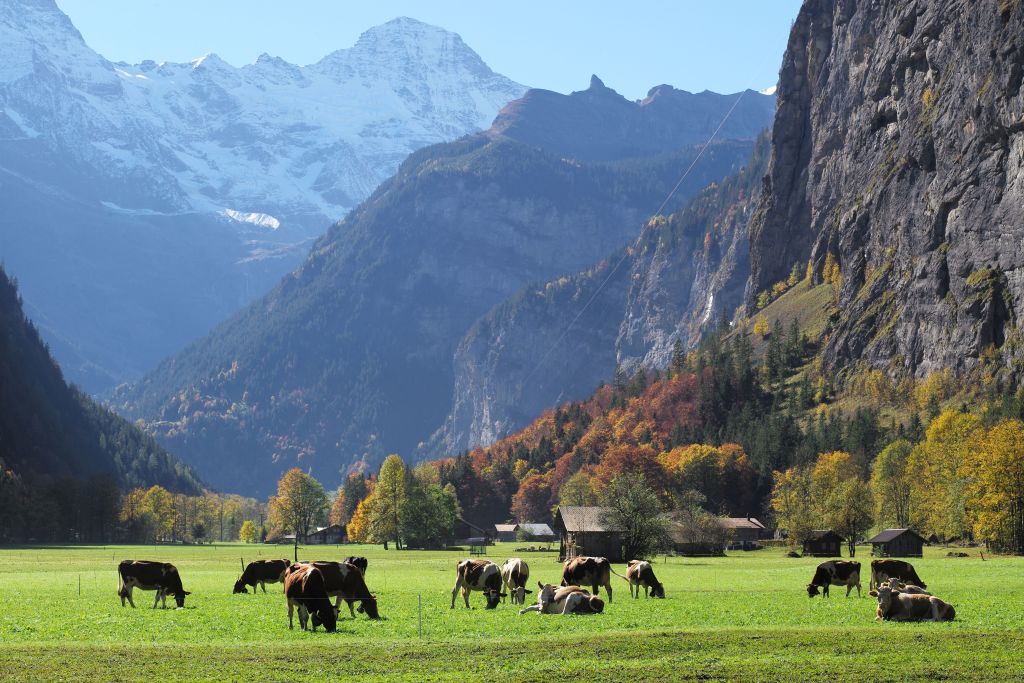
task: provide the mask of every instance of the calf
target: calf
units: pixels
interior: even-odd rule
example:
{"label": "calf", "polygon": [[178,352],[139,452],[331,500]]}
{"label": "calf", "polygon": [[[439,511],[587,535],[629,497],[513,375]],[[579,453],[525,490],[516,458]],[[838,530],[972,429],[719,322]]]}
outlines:
{"label": "calf", "polygon": [[133,589],[148,590],[156,590],[153,608],[162,600],[164,609],[166,609],[166,598],[168,594],[173,595],[178,608],[184,607],[185,597],[192,593],[184,590],[179,573],[173,564],[158,562],[125,560],[118,564],[119,582],[118,595],[124,608],[126,600],[135,609],[132,595]]}
{"label": "calf", "polygon": [[506,561],[501,568],[501,577],[511,596],[513,604],[525,604],[525,595],[533,592],[525,588],[529,575],[529,568],[526,562],[518,558],[513,558]]}
{"label": "calf", "polygon": [[566,561],[564,565],[561,582],[561,586],[582,585],[591,585],[594,595],[598,594],[598,586],[604,586],[610,604],[612,601],[612,589],[610,577],[613,573],[623,578],[612,570],[609,561],[602,557],[578,557],[571,560]]}
{"label": "calf", "polygon": [[258,584],[266,594],[265,584],[283,582],[285,573],[291,563],[288,559],[280,560],[259,560],[249,563],[245,568],[242,575],[234,584],[233,594],[248,593],[246,586],[251,586],[255,595]]}
{"label": "calf", "polygon": [[903,560],[883,559],[876,559],[871,562],[871,571],[869,585],[869,589],[877,588],[890,579],[895,579],[927,589],[927,585],[921,580],[912,564]]}
{"label": "calf", "polygon": [[343,563],[355,566],[359,571],[364,577],[368,566],[368,561],[366,557],[356,556],[349,556],[343,560]]}
{"label": "calf", "polygon": [[336,631],[337,618],[335,610],[328,598],[323,574],[319,568],[311,564],[302,564],[296,563],[291,565],[285,575],[284,590],[288,605],[289,629],[293,629],[293,612],[297,606],[299,613],[300,626],[303,631],[307,630],[307,621],[312,615],[312,629],[314,633],[318,625],[323,624],[327,633]]}
{"label": "calf", "polygon": [[574,585],[557,587],[551,584],[542,584],[538,582],[540,590],[537,595],[538,602],[519,611],[521,615],[534,610],[540,614],[595,614],[603,612],[604,603],[599,597],[590,594],[578,586]]}
{"label": "calf", "polygon": [[807,587],[808,596],[812,598],[818,594],[818,587],[822,589],[823,597],[828,597],[830,585],[846,586],[846,596],[848,597],[853,587],[857,587],[859,597],[861,593],[861,585],[859,577],[860,563],[856,561],[831,560],[819,564],[811,582]]}
{"label": "calf", "polygon": [[877,590],[870,591],[870,595],[877,598],[876,619],[896,621],[922,621],[930,618],[933,621],[952,621],[955,617],[955,611],[953,607],[939,598],[930,595],[906,593],[899,589],[893,580],[879,586]]}
{"label": "calf", "polygon": [[454,608],[456,596],[461,588],[466,607],[469,608],[469,592],[474,591],[482,591],[486,599],[486,609],[492,609],[496,608],[501,598],[508,594],[501,592],[502,580],[501,573],[497,565],[487,560],[474,560],[466,559],[457,564],[457,580],[452,592],[451,608]]}
{"label": "calf", "polygon": [[629,583],[631,597],[638,598],[640,587],[644,586],[645,597],[665,598],[664,586],[656,579],[651,563],[643,560],[631,560],[628,564],[626,578]]}
{"label": "calf", "polygon": [[370,593],[366,585],[363,575],[357,566],[349,563],[329,562],[315,562],[311,564],[320,570],[324,578],[325,587],[328,597],[336,598],[335,607],[335,615],[340,609],[341,600],[345,600],[349,607],[351,616],[355,618],[353,603],[358,600],[360,604],[359,612],[366,614],[370,619],[379,619],[379,615],[376,596]]}

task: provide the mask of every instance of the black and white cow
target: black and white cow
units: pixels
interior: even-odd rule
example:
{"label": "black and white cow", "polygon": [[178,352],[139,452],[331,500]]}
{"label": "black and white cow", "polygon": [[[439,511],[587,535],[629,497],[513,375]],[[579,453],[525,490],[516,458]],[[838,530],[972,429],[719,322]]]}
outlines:
{"label": "black and white cow", "polygon": [[861,585],[859,577],[860,563],[856,561],[831,560],[819,564],[812,580],[807,586],[808,596],[812,598],[819,593],[820,587],[823,597],[829,597],[829,589],[830,585],[846,586],[846,596],[848,597],[853,587],[857,588],[859,597],[861,593]]}
{"label": "black and white cow", "polygon": [[502,581],[501,572],[497,565],[487,560],[476,560],[466,559],[457,564],[457,580],[452,592],[451,608],[454,608],[457,595],[461,589],[466,607],[469,608],[469,595],[471,591],[482,591],[486,599],[486,609],[492,609],[496,608],[501,598],[508,595],[502,592]]}
{"label": "black and white cow", "polygon": [[526,562],[518,558],[511,558],[504,563],[501,568],[501,575],[504,584],[507,588],[513,604],[525,604],[525,595],[533,592],[525,588],[529,575],[529,568]]}
{"label": "black and white cow", "polygon": [[643,560],[630,560],[627,567],[626,577],[630,585],[631,596],[638,598],[641,585],[644,587],[645,597],[665,598],[665,592],[663,584],[657,580],[650,562]]}
{"label": "black and white cow", "polygon": [[262,587],[264,593],[266,593],[265,583],[283,582],[285,573],[292,562],[286,559],[278,560],[259,560],[249,563],[245,568],[241,576],[234,585],[233,594],[248,593],[246,586],[251,586],[255,595],[257,586]]}
{"label": "black and white cow", "polygon": [[921,580],[912,564],[903,560],[889,559],[876,559],[871,562],[871,572],[869,584],[869,589],[875,589],[892,578],[924,589],[928,586]]}
{"label": "black and white cow", "polygon": [[160,562],[123,560],[118,566],[119,580],[118,595],[124,608],[126,600],[134,608],[132,596],[133,589],[148,590],[156,590],[153,608],[162,600],[164,609],[166,609],[166,598],[168,594],[173,595],[178,608],[184,607],[185,597],[191,593],[183,589],[183,585],[177,569],[173,564]]}

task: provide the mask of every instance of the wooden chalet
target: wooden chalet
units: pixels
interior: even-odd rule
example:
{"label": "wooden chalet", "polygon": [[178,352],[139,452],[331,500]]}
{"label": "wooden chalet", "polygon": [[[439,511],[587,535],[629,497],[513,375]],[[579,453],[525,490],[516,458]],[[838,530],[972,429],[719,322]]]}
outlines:
{"label": "wooden chalet", "polygon": [[882,557],[922,557],[925,539],[913,529],[887,529],[867,541],[872,545],[872,555]]}
{"label": "wooden chalet", "polygon": [[347,538],[346,530],[344,526],[337,524],[324,527],[319,527],[314,531],[302,537],[301,543],[315,545],[341,544],[346,542]]}
{"label": "wooden chalet", "polygon": [[842,545],[845,539],[840,535],[831,529],[825,530],[813,530],[803,544],[803,555],[815,557],[840,557],[841,553]]}
{"label": "wooden chalet", "polygon": [[514,523],[508,524],[495,524],[495,537],[497,541],[503,541],[508,542],[516,540],[519,525]]}
{"label": "wooden chalet", "polygon": [[560,506],[555,513],[553,528],[561,537],[559,559],[563,561],[578,556],[598,556],[607,558],[611,562],[623,562],[622,529],[609,521],[610,508],[589,506]]}
{"label": "wooden chalet", "polygon": [[453,526],[452,536],[456,544],[475,545],[487,545],[492,543],[495,535],[494,531],[488,530],[469,522],[461,517],[457,517]]}
{"label": "wooden chalet", "polygon": [[770,534],[765,525],[755,518],[749,517],[720,517],[720,521],[723,526],[730,531],[732,541],[737,544],[754,543],[769,538]]}
{"label": "wooden chalet", "polygon": [[548,524],[526,522],[528,523],[519,523],[517,531],[517,535],[522,537],[529,541],[538,542],[554,542],[558,537],[554,531]]}

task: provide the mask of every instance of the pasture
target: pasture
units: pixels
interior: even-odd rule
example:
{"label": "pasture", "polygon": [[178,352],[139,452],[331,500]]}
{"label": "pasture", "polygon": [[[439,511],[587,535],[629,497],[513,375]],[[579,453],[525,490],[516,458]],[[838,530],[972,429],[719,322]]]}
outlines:
{"label": "pasture", "polygon": [[[471,594],[471,611],[457,598],[455,610],[449,608],[457,561],[466,555],[454,552],[385,551],[375,546],[308,546],[300,550],[300,559],[340,560],[350,553],[368,556],[367,584],[377,595],[383,620],[351,619],[343,606],[337,634],[290,632],[280,583],[268,587],[268,595],[232,595],[231,588],[240,571],[240,561],[290,556],[290,547],[219,545],[179,547],[153,546],[18,548],[0,549],[0,677],[4,680],[278,680],[350,675],[391,680],[468,680],[514,678],[520,681],[558,681],[577,674],[597,674],[597,680],[801,680],[1024,679],[1024,558],[993,557],[945,558],[945,549],[926,549],[926,558],[912,561],[932,591],[956,607],[956,622],[907,624],[874,622],[874,600],[867,596],[869,556],[862,550],[864,597],[846,599],[838,586],[828,600],[808,598],[804,589],[820,559],[786,559],[780,549],[732,553],[725,558],[657,558],[654,568],[667,590],[667,600],[631,600],[626,582],[613,577],[614,599],[603,615],[570,617],[523,615],[510,602],[485,612],[481,593]],[[153,592],[135,591],[137,609],[122,608],[117,595],[116,563],[123,559],[165,560],[177,564],[190,595],[183,610],[151,610]],[[539,580],[558,584],[561,570],[554,553],[519,553],[531,566],[531,587]],[[497,544],[486,556],[497,563],[515,554],[515,544]],[[422,636],[418,607],[422,599]]]}

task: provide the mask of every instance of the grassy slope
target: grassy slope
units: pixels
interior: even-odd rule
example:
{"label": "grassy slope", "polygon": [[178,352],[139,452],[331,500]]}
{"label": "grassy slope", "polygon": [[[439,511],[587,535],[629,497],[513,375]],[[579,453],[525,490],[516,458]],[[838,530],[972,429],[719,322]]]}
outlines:
{"label": "grassy slope", "polygon": [[[484,612],[479,594],[472,599],[473,610],[449,609],[457,553],[384,552],[376,548],[356,548],[370,557],[368,584],[379,596],[384,621],[342,619],[338,635],[289,632],[280,586],[258,596],[229,594],[243,554],[247,560],[278,555],[273,548],[220,547],[0,550],[0,678],[5,680],[76,679],[273,679],[352,674],[414,679],[480,678],[514,672],[520,680],[547,680],[600,669],[602,679],[677,680],[681,678],[837,679],[990,678],[1024,677],[1024,666],[1016,655],[1024,645],[1024,587],[1018,579],[1023,559],[945,559],[937,551],[914,564],[937,593],[957,606],[958,620],[951,624],[885,624],[874,622],[871,598],[808,599],[802,590],[817,560],[784,558],[775,550],[711,559],[673,559],[655,566],[669,593],[666,601],[629,600],[624,581],[615,578],[616,599],[602,616],[559,618],[516,614],[510,605]],[[186,610],[149,610],[144,592],[135,611],[121,608],[116,597],[115,559],[164,558],[177,564],[192,595]],[[551,556],[527,555],[534,579],[557,582],[559,567]],[[339,559],[353,547],[309,549],[300,557]],[[423,640],[417,636],[417,597],[423,595]],[[512,544],[492,549],[492,559],[513,555]]]}

